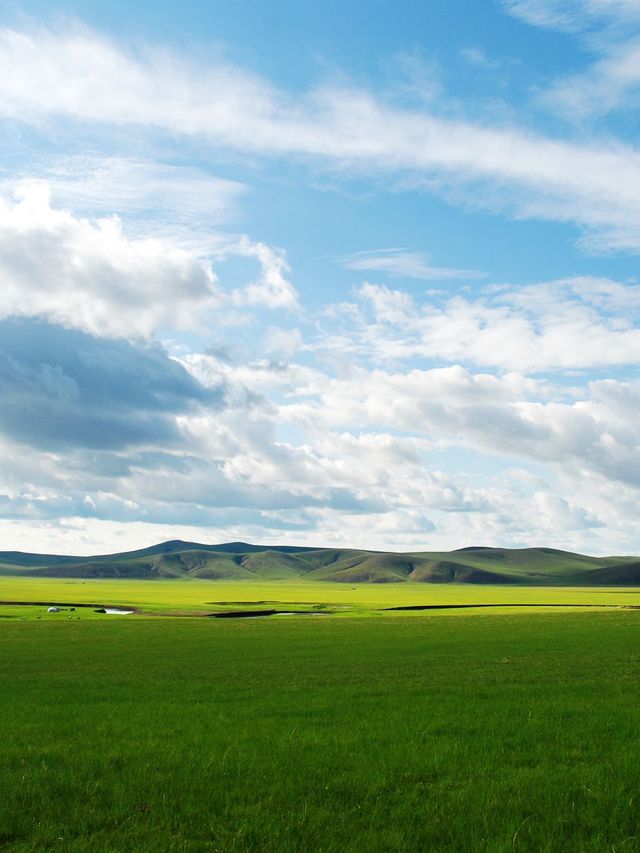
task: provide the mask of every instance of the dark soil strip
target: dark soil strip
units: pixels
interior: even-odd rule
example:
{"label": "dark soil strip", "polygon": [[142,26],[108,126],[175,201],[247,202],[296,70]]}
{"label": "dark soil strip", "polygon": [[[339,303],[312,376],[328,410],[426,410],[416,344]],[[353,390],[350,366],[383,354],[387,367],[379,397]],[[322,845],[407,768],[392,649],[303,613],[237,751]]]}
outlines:
{"label": "dark soil strip", "polygon": [[520,608],[533,607],[543,607],[548,608],[552,607],[573,608],[604,608],[627,609],[640,609],[639,605],[592,604],[562,604],[528,603],[524,604],[512,603],[492,603],[490,604],[444,604],[400,606],[384,608],[385,611],[419,611],[430,610],[484,608],[507,607],[516,607]]}

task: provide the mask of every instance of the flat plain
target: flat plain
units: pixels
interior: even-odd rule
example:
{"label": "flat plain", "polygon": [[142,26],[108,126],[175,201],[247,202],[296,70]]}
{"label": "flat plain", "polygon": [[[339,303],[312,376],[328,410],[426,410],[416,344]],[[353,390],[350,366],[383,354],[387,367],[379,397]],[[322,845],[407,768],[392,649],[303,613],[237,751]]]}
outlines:
{"label": "flat plain", "polygon": [[[47,603],[129,607],[137,608],[136,618],[165,615],[176,616],[205,616],[210,613],[227,611],[283,609],[330,613],[333,618],[411,615],[412,611],[391,611],[387,608],[430,606],[444,609],[430,611],[431,615],[465,613],[464,609],[447,610],[445,605],[474,607],[474,613],[480,614],[492,612],[486,605],[498,606],[501,613],[521,611],[518,605],[535,606],[536,610],[556,610],[563,605],[570,609],[586,606],[590,609],[640,606],[640,587],[562,587],[456,584],[350,584],[306,581],[208,581],[193,578],[170,580],[35,578],[1,577],[0,582],[0,615],[58,620],[71,617],[71,613],[46,614]],[[76,608],[72,618],[95,618],[93,606]],[[421,610],[412,613],[424,615]]]}
{"label": "flat plain", "polygon": [[[640,851],[638,792],[640,788],[640,611],[623,607],[637,603],[640,590],[401,584],[274,583],[2,578],[0,599],[32,602],[31,606],[3,605],[0,623],[0,848],[13,851],[283,851],[406,850],[499,851]],[[206,612],[279,608],[333,613],[325,617],[206,618]],[[89,607],[49,614],[41,602],[47,600],[137,607],[131,616],[109,616]],[[387,606],[500,603],[500,608],[386,611]],[[596,604],[572,610],[544,605]],[[517,603],[541,604],[543,609],[514,607]]]}

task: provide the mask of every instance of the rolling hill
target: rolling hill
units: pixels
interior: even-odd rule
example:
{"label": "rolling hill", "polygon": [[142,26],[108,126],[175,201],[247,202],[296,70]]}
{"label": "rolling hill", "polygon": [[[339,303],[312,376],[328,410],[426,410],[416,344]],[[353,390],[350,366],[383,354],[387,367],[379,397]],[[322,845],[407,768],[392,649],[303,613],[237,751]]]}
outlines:
{"label": "rolling hill", "polygon": [[636,557],[594,557],[548,548],[507,549],[484,547],[468,547],[449,552],[394,553],[347,549],[255,545],[239,542],[210,545],[173,540],[130,552],[85,557],[39,554],[10,551],[0,552],[0,576],[75,578],[196,578],[212,580],[309,580],[346,583],[440,583],[607,586],[640,586],[640,560]]}

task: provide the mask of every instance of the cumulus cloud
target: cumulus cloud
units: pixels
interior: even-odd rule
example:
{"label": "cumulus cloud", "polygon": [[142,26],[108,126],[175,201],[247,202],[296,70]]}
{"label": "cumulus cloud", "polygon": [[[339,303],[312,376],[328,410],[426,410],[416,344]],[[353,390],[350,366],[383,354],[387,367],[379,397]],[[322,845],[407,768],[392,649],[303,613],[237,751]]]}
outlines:
{"label": "cumulus cloud", "polygon": [[296,328],[290,329],[272,327],[267,330],[264,339],[264,345],[267,353],[277,355],[281,355],[290,358],[303,346],[303,339],[300,330]]}
{"label": "cumulus cloud", "polygon": [[373,427],[406,431],[427,437],[434,447],[461,446],[518,459],[529,459],[572,471],[582,471],[636,486],[640,486],[640,432],[635,415],[640,395],[637,383],[604,380],[592,382],[573,400],[551,399],[549,387],[516,374],[498,377],[487,374],[472,374],[459,366],[426,370],[413,369],[405,373],[356,370],[350,377],[332,380],[317,400],[293,402],[281,408],[281,416],[310,427],[323,422],[329,429],[357,422],[362,428]]}
{"label": "cumulus cloud", "polygon": [[[559,537],[571,530],[596,530],[607,512],[578,500],[579,482],[618,482],[631,489],[640,485],[639,437],[635,421],[640,395],[636,384],[610,380],[579,387],[558,386],[518,374],[477,373],[459,366],[427,370],[380,370],[355,366],[343,357],[337,376],[322,366],[323,345],[306,343],[301,332],[271,331],[274,354],[317,353],[312,365],[268,359],[250,361],[193,353],[170,359],[160,346],[116,340],[84,331],[30,318],[2,320],[0,335],[1,430],[8,448],[29,444],[34,460],[0,483],[0,500],[5,518],[105,518],[122,524],[145,518],[147,523],[216,526],[236,512],[248,529],[333,532],[339,538],[337,516],[375,519],[379,541],[413,544],[426,535],[443,539],[477,529],[513,542],[525,534],[514,524],[512,507],[527,500],[511,479],[495,490],[473,479],[443,473],[429,457],[453,447],[512,464],[540,465],[568,483],[557,491],[543,483],[535,491],[540,529],[554,517]],[[457,297],[418,305],[407,293],[368,283],[357,290],[358,304],[346,314],[356,329],[336,337],[369,359],[397,357],[392,347],[404,341],[406,355],[456,356],[455,341],[464,332],[468,353],[490,352],[497,365],[514,367],[518,358],[509,341],[518,340],[528,367],[579,363],[596,333],[603,335],[601,345],[628,361],[638,357],[629,321],[640,304],[637,286],[587,277],[520,288],[487,288],[477,303]],[[100,226],[40,204],[32,208],[57,235],[91,232]],[[40,235],[41,220],[24,212],[10,227]],[[276,294],[285,259],[274,254]],[[449,518],[461,513],[475,520],[466,528]],[[565,345],[553,349],[554,333]],[[85,278],[79,279],[78,293],[83,295]],[[357,528],[348,522],[342,535]]]}
{"label": "cumulus cloud", "polygon": [[474,297],[455,295],[441,299],[436,295],[418,300],[405,291],[367,282],[355,291],[360,302],[332,308],[330,328],[317,344],[318,349],[338,356],[340,352],[365,363],[369,358],[378,363],[401,363],[418,357],[443,362],[460,362],[487,367],[534,372],[636,364],[640,363],[640,290],[638,286],[595,277],[577,277],[521,287],[489,286]]}
{"label": "cumulus cloud", "polygon": [[222,294],[211,266],[184,250],[172,247],[155,238],[128,239],[117,217],[89,220],[52,207],[46,185],[38,183],[21,188],[20,197],[14,201],[0,200],[0,272],[3,282],[0,298],[0,315],[38,316],[95,333],[108,335],[129,334],[149,337],[158,326],[190,327],[200,314],[221,304]]}
{"label": "cumulus cloud", "polygon": [[296,306],[296,291],[286,277],[288,267],[283,253],[262,243],[252,243],[247,237],[227,238],[219,250],[219,258],[237,255],[256,258],[260,272],[253,282],[232,292],[224,292],[209,260],[168,240],[156,237],[128,237],[119,218],[115,216],[97,219],[82,218],[52,206],[47,185],[41,181],[19,185],[16,200],[0,199],[0,274],[4,283],[0,293],[0,317],[13,315],[41,317],[96,334],[150,337],[158,328],[185,329],[202,328],[216,310],[231,304],[290,308]]}
{"label": "cumulus cloud", "polygon": [[[0,503],[5,519],[27,519],[44,526],[48,518],[67,519],[79,530],[91,530],[93,518],[124,525],[146,523],[150,542],[170,523],[193,539],[229,538],[233,530],[241,538],[407,548],[448,547],[476,542],[526,544],[536,541],[574,547],[589,540],[599,552],[636,503],[640,474],[636,417],[640,396],[637,384],[608,380],[569,390],[517,375],[494,376],[453,368],[399,372],[353,369],[339,379],[312,368],[266,361],[250,364],[218,360],[213,356],[188,356],[191,376],[161,351],[25,321],[12,321],[1,328],[3,401],[0,447],[5,463],[0,474]],[[448,452],[456,454],[455,471],[445,471]]]}
{"label": "cumulus cloud", "polygon": [[260,276],[244,287],[236,290],[233,295],[234,302],[240,305],[262,305],[273,309],[277,308],[294,309],[298,307],[297,292],[287,277],[290,268],[283,252],[273,248],[263,243],[252,243],[247,239],[242,239],[232,249],[233,253],[256,258],[260,262]]}
{"label": "cumulus cloud", "polygon": [[180,437],[175,416],[202,405],[215,407],[220,401],[222,389],[205,388],[177,362],[169,358],[159,345],[146,346],[134,345],[122,340],[109,340],[29,319],[0,321],[0,431],[9,438],[41,450],[68,448],[117,448],[143,444],[176,445]]}
{"label": "cumulus cloud", "polygon": [[637,149],[595,141],[582,143],[560,140],[509,126],[493,126],[444,117],[426,109],[400,109],[363,90],[323,86],[297,98],[236,67],[220,63],[198,68],[184,58],[150,46],[129,52],[94,33],[80,28],[60,34],[42,29],[24,33],[7,29],[0,31],[0,112],[8,119],[38,125],[60,118],[101,125],[142,127],[262,155],[312,158],[320,163],[375,174],[404,172],[418,186],[436,188],[455,201],[480,204],[523,217],[534,216],[572,222],[618,247],[639,248],[636,225],[640,211],[640,169]]}
{"label": "cumulus cloud", "polygon": [[[502,493],[442,472],[427,459],[439,438],[414,436],[424,431],[425,395],[415,409],[415,376],[387,377],[388,389],[382,389],[379,375],[354,377],[360,396],[319,371],[293,365],[216,363],[213,356],[190,357],[190,373],[158,347],[105,339],[30,320],[4,321],[0,329],[1,452],[6,462],[0,475],[0,504],[5,519],[27,519],[42,525],[49,519],[68,519],[85,530],[95,518],[123,524],[140,523],[216,529],[228,524],[244,525],[244,530],[280,531],[307,536],[336,530],[339,517],[345,533],[353,529],[349,517],[359,518],[362,538],[364,519],[378,518],[376,541],[418,542],[423,535],[436,533],[432,515],[499,513],[496,506],[509,501]],[[453,429],[452,410],[465,404],[478,415],[490,395],[495,412],[535,393],[535,386],[520,378],[501,380],[453,373],[448,377],[450,404],[448,428]],[[367,431],[367,410],[378,424],[381,419],[375,405],[394,409],[387,422],[409,434],[395,435],[376,426]],[[283,424],[301,421],[304,410],[306,437],[296,442],[277,437]],[[270,387],[294,400],[294,412],[265,395]],[[352,398],[338,420],[330,410],[335,403],[343,406],[343,395]],[[630,404],[620,397],[617,404],[624,412]],[[199,370],[207,381],[200,382],[192,375]],[[299,395],[313,394],[312,405]],[[463,432],[464,418],[458,418],[458,431]],[[444,380],[432,377],[434,388]]]}

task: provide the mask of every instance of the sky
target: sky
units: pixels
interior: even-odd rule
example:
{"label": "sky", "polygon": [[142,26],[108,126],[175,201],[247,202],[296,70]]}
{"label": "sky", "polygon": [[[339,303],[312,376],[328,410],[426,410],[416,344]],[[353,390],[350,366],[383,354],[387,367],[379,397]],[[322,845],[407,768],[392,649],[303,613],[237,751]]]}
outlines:
{"label": "sky", "polygon": [[640,251],[640,0],[326,0],[322,3],[244,0],[15,2],[0,2],[0,548],[76,555],[121,551],[175,538],[210,543],[233,541],[400,550],[441,550],[475,545],[555,547],[595,554],[640,554],[640,287],[637,264]]}

